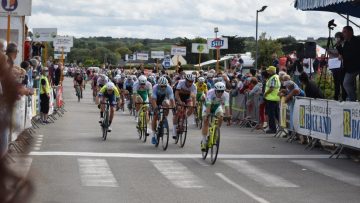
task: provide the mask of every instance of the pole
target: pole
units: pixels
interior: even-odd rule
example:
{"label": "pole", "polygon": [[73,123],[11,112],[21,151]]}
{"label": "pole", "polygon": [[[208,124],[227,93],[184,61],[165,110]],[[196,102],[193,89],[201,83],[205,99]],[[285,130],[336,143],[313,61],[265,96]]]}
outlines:
{"label": "pole", "polygon": [[61,61],[62,65],[64,65],[64,47],[62,47]]}
{"label": "pole", "polygon": [[201,53],[199,53],[199,70],[201,70],[200,63],[201,65]]}
{"label": "pole", "polygon": [[159,73],[159,59],[156,59],[156,64],[157,62],[156,67],[156,71],[158,75]]}
{"label": "pole", "polygon": [[217,58],[216,69],[217,74],[219,71],[219,62],[220,48],[218,48],[216,49],[217,55],[216,53],[217,57],[215,58]]}
{"label": "pole", "polygon": [[177,55],[177,62],[176,67],[176,71],[177,73],[180,67],[179,66],[179,55]]}
{"label": "pole", "polygon": [[48,50],[48,46],[46,41],[45,43],[44,52],[43,56],[44,56],[43,62],[45,62],[42,64],[46,64],[48,56],[47,57]]}
{"label": "pole", "polygon": [[349,26],[349,16],[348,14],[346,20],[347,18],[347,26]]}
{"label": "pole", "polygon": [[10,12],[8,12],[7,25],[7,44],[11,43],[10,42],[10,38],[11,28],[11,17]]}
{"label": "pole", "polygon": [[258,11],[256,11],[256,51],[255,66],[256,71],[258,68]]}

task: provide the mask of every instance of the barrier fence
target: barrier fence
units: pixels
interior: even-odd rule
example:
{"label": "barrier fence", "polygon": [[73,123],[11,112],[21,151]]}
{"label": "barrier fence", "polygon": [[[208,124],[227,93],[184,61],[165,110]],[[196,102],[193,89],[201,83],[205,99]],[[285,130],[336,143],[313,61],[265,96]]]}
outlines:
{"label": "barrier fence", "polygon": [[[1,146],[14,146],[16,150],[21,150],[17,142],[19,140],[19,136],[24,132],[27,131],[31,133],[33,130],[33,128],[39,128],[38,123],[40,120],[40,92],[38,88],[34,90],[34,94],[30,96],[23,96],[16,102],[11,119],[12,123],[8,130],[7,135],[4,135],[4,139],[1,139],[1,142],[6,142],[1,144]],[[63,86],[55,86],[51,88],[52,95],[50,96],[50,100],[49,118],[50,122],[53,122],[58,119],[54,115],[62,116],[65,111],[64,107],[63,94]],[[7,151],[7,149],[3,149],[3,151]]]}
{"label": "barrier fence", "polygon": [[[340,102],[332,100],[315,99],[304,97],[296,97],[291,101],[287,103],[283,97],[279,103],[279,107],[280,117],[278,123],[279,135],[283,132],[288,133],[291,135],[289,139],[293,138],[296,134],[307,136],[313,139],[312,145],[317,140],[321,140],[338,145],[338,148],[332,156],[337,153],[339,155],[344,147],[348,147],[356,149],[360,149],[360,103],[354,102]],[[239,94],[231,98],[232,102],[231,106],[232,110],[233,120],[238,121],[241,127],[251,127],[260,122],[260,104],[262,103],[262,99],[259,95],[251,97],[247,94]]]}

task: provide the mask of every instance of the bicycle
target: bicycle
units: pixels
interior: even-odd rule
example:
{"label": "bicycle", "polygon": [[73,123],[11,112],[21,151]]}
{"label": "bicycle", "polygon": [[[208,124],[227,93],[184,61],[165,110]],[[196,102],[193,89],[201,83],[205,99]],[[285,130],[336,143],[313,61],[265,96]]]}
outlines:
{"label": "bicycle", "polygon": [[199,127],[200,130],[202,127],[202,112],[203,102],[201,101],[200,100],[197,104],[194,115],[195,117],[196,126]]}
{"label": "bicycle", "polygon": [[101,103],[106,105],[104,114],[104,118],[101,124],[102,130],[102,135],[103,141],[105,141],[107,137],[107,134],[109,130],[109,114],[110,104],[108,100],[104,103]]}
{"label": "bicycle", "polygon": [[188,127],[187,123],[186,108],[190,107],[191,109],[192,107],[193,106],[182,105],[178,105],[182,107],[177,113],[177,117],[178,119],[176,133],[177,135],[175,140],[175,144],[179,144],[180,147],[183,148],[185,144],[187,133],[187,127]]}
{"label": "bicycle", "polygon": [[80,85],[75,85],[75,88],[76,94],[78,98],[78,102],[80,102],[81,94],[81,90]]}
{"label": "bicycle", "polygon": [[146,142],[148,134],[147,131],[147,117],[146,113],[148,107],[145,105],[150,103],[135,103],[137,104],[141,104],[141,106],[139,110],[139,117],[137,127],[139,138],[139,140],[143,140],[143,142]]}
{"label": "bicycle", "polygon": [[[211,164],[214,165],[217,159],[220,143],[220,128],[218,127],[219,117],[213,114],[210,115],[210,122],[207,139],[208,141],[205,151],[202,151],[202,158],[205,160],[208,154],[209,148],[210,150],[210,156]],[[224,118],[224,122],[226,120],[225,116]]]}
{"label": "bicycle", "polygon": [[166,110],[175,109],[173,108],[167,108],[159,107],[158,110],[158,123],[155,134],[156,134],[157,142],[155,145],[157,148],[161,140],[163,150],[166,151],[167,147],[168,147],[169,135],[169,127],[167,118],[164,114],[165,109]]}

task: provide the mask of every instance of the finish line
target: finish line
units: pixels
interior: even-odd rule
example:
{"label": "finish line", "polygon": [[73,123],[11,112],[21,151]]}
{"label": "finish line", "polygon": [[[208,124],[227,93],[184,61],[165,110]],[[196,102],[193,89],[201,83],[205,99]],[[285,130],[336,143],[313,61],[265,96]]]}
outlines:
{"label": "finish line", "polygon": [[[158,159],[186,159],[201,158],[201,154],[148,154],[126,153],[106,153],[84,152],[72,152],[50,151],[44,151],[42,152],[36,151],[28,153],[31,156],[59,156],[82,157],[100,157],[129,158]],[[329,159],[329,155],[280,155],[258,154],[219,154],[217,158],[226,159]]]}

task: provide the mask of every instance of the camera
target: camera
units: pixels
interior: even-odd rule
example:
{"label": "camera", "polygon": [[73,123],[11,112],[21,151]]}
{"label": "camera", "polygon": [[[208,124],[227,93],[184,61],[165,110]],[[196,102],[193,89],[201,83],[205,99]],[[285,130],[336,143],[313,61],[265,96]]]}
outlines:
{"label": "camera", "polygon": [[337,26],[334,22],[334,19],[333,19],[329,21],[328,24],[328,28],[332,30]]}

